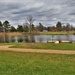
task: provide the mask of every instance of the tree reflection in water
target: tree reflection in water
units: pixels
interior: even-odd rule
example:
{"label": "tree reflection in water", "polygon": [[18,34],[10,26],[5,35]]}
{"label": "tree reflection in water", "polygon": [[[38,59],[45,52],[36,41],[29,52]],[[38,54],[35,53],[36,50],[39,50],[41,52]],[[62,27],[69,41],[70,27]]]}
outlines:
{"label": "tree reflection in water", "polygon": [[[21,36],[9,36],[6,34],[1,36],[0,37],[0,43],[4,43],[7,42],[5,43],[14,42],[18,42],[16,43],[21,42],[23,42],[28,43],[28,42],[32,43],[35,42],[33,43],[39,42],[43,42],[47,43],[49,41],[56,41],[60,39],[60,40],[65,41],[71,41],[75,42],[75,41],[74,37],[75,39],[75,35],[52,35],[54,36],[50,35],[35,35]],[[54,39],[53,40],[53,38],[54,38]]]}

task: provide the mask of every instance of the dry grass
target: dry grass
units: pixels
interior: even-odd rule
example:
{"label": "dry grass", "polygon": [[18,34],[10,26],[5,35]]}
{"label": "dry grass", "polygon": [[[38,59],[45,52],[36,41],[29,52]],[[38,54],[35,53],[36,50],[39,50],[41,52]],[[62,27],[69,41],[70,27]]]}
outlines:
{"label": "dry grass", "polygon": [[[18,36],[24,34],[20,32],[7,32],[6,34],[9,36],[16,36],[17,35]],[[2,33],[1,31],[0,36],[4,35],[3,31]]]}

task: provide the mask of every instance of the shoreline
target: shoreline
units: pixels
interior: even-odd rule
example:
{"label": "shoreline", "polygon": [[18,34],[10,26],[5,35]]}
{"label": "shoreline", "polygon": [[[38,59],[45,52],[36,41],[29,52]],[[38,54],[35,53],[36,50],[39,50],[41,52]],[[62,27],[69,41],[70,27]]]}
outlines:
{"label": "shoreline", "polygon": [[[74,31],[70,31],[69,33],[65,32],[43,32],[31,33],[33,34],[36,35],[34,34],[39,35],[75,35],[74,33],[75,33]],[[29,33],[23,32],[6,32],[7,35],[12,36],[16,36],[27,35],[31,35]],[[4,32],[0,32],[0,36],[4,35]]]}

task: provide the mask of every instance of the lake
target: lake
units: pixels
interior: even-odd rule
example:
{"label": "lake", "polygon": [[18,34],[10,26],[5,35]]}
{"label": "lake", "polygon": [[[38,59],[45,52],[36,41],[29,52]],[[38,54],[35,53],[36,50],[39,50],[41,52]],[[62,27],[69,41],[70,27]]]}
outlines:
{"label": "lake", "polygon": [[35,43],[41,42],[45,43],[49,41],[57,41],[57,40],[70,41],[75,42],[75,35],[33,35],[29,36],[30,35],[26,36],[7,36],[3,37],[5,36],[0,36],[0,43],[6,42],[10,43],[8,42],[27,42],[25,43],[30,42],[37,42]]}

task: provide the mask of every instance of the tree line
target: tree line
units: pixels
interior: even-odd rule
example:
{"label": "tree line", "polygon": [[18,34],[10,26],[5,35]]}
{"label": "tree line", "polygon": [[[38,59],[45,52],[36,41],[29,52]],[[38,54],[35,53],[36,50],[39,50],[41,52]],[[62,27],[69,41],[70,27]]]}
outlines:
{"label": "tree line", "polygon": [[[47,27],[45,26],[41,23],[37,24],[39,25],[37,26],[33,24],[33,19],[29,18],[28,19],[23,25],[18,25],[16,29],[15,27],[10,25],[9,21],[4,21],[3,24],[0,20],[0,32],[5,32],[3,31],[8,32],[31,32],[29,33],[37,31],[41,32],[45,30],[48,31],[75,31],[75,27],[73,27],[73,25],[68,24],[70,23],[65,24],[65,25],[60,22],[57,22],[56,26],[49,26]],[[27,21],[28,21],[28,22],[27,23]]]}
{"label": "tree line", "polygon": [[72,25],[68,23],[65,24],[60,22],[57,22],[56,26],[48,27],[47,28],[48,31],[75,31],[75,27]]}

